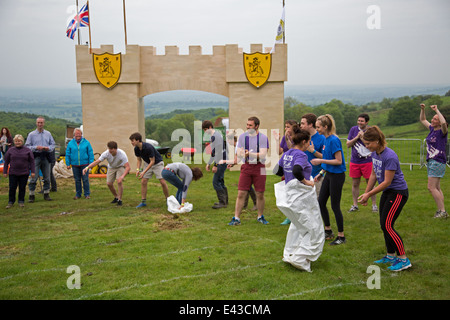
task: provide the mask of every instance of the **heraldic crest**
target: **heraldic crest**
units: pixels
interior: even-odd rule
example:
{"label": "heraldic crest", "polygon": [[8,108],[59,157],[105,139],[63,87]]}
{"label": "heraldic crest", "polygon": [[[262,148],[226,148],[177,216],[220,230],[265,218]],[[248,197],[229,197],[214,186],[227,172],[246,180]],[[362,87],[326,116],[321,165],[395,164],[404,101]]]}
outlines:
{"label": "heraldic crest", "polygon": [[263,53],[258,52],[250,54],[244,53],[243,55],[245,75],[246,75],[248,81],[254,86],[258,88],[266,83],[270,75],[272,63],[272,55],[269,53]]}
{"label": "heraldic crest", "polygon": [[111,89],[117,84],[121,74],[122,61],[121,58],[121,53],[113,54],[108,53],[98,54],[93,53],[93,64],[96,77],[100,84],[101,84],[108,89]]}

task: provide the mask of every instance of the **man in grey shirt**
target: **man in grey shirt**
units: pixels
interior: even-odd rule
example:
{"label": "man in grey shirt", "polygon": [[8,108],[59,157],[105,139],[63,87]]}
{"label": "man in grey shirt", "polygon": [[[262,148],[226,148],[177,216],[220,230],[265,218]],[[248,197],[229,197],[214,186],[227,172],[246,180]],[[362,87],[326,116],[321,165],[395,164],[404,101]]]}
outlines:
{"label": "man in grey shirt", "polygon": [[43,185],[44,200],[50,201],[52,200],[49,195],[50,187],[51,154],[55,148],[55,142],[50,132],[44,129],[45,123],[45,119],[41,116],[36,119],[36,129],[28,134],[25,146],[29,148],[33,153],[35,161],[35,170],[36,174],[35,177],[30,180],[29,187],[29,202],[35,202],[35,191],[37,179],[39,179],[39,169],[42,172],[44,184]]}

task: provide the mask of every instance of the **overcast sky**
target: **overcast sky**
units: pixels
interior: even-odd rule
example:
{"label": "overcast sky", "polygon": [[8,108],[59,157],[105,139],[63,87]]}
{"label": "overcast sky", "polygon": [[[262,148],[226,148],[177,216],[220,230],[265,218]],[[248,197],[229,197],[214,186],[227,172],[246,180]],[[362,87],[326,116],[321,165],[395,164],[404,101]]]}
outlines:
{"label": "overcast sky", "polygon": [[[355,84],[372,85],[400,84],[413,85],[450,85],[450,0],[286,0],[286,42],[288,46],[288,85],[351,85]],[[126,0],[126,13],[128,44],[155,46],[158,54],[164,54],[165,45],[178,45],[182,54],[188,54],[188,45],[201,45],[205,54],[211,54],[213,45],[237,44],[249,53],[250,43],[259,43],[266,47],[273,46],[282,10],[282,0]],[[75,45],[78,41],[67,38],[65,34],[67,23],[74,14],[75,0],[0,0],[0,87],[76,87]],[[125,53],[122,0],[90,0],[92,47],[98,47],[102,44],[113,44],[116,52]],[[82,28],[81,36],[83,43],[89,40],[88,28]],[[379,12],[368,10],[370,5],[375,5]],[[79,0],[79,7],[85,4],[86,0]]]}

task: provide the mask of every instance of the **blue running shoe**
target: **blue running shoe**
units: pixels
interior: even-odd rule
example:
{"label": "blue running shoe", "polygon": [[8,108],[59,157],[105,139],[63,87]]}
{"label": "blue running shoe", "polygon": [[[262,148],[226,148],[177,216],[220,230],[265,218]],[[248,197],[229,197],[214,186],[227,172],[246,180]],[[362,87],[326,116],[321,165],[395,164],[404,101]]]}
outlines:
{"label": "blue running shoe", "polygon": [[391,263],[392,264],[396,261],[396,257],[395,256],[391,256],[387,255],[382,258],[382,259],[374,261],[374,263],[381,264]]}
{"label": "blue running shoe", "polygon": [[401,271],[409,268],[413,266],[408,258],[405,259],[397,258],[393,265],[387,268],[392,271]]}
{"label": "blue running shoe", "polygon": [[147,203],[142,203],[142,202],[137,206],[136,207],[136,208],[140,208],[148,206],[145,204]]}
{"label": "blue running shoe", "polygon": [[240,225],[241,223],[240,224],[240,219],[236,219],[234,216],[231,221],[231,222],[228,223],[228,225]]}
{"label": "blue running shoe", "polygon": [[270,223],[269,222],[265,220],[264,215],[261,215],[261,217],[257,218],[257,221],[265,225],[266,224]]}

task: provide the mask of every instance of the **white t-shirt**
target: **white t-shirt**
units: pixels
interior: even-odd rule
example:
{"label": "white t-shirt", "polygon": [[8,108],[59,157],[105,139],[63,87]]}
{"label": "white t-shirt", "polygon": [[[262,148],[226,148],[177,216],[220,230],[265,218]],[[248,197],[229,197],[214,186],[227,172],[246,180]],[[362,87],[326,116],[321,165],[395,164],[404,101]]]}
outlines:
{"label": "white t-shirt", "polygon": [[122,150],[117,148],[117,152],[116,156],[114,156],[107,150],[101,154],[102,155],[98,158],[100,161],[107,160],[108,162],[108,168],[118,168],[124,166],[128,161],[128,159],[126,153]]}

